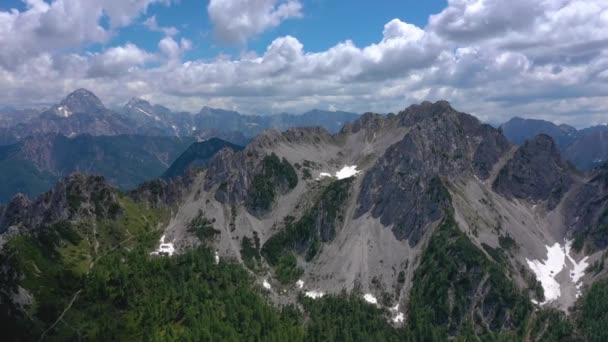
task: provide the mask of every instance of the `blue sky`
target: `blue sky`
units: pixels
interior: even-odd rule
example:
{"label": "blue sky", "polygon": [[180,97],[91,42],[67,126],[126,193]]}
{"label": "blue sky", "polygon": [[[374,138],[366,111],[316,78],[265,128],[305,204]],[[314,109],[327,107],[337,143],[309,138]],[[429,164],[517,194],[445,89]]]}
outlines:
{"label": "blue sky", "polygon": [[[131,42],[147,50],[155,50],[162,33],[149,31],[142,23],[151,16],[155,16],[159,25],[175,27],[180,31],[180,35],[193,41],[194,47],[184,55],[187,59],[213,58],[222,53],[236,55],[245,50],[252,50],[262,54],[268,45],[278,36],[290,35],[295,36],[311,51],[324,51],[340,41],[352,39],[357,46],[365,46],[378,41],[383,37],[379,28],[392,19],[397,18],[421,27],[426,25],[429,15],[440,12],[446,5],[445,0],[404,0],[400,1],[390,0],[364,1],[332,0],[307,0],[302,2],[304,12],[302,17],[287,21],[277,28],[252,38],[246,45],[236,44],[223,44],[214,39],[212,32],[212,25],[206,10],[209,1],[189,0],[181,0],[174,5],[153,4],[137,19],[135,24],[120,29],[117,35],[111,40],[102,44],[93,44],[81,47],[83,51],[100,51],[110,46],[121,45]],[[15,8],[25,11],[26,5],[20,0],[3,0],[0,6],[0,10]]]}
{"label": "blue sky", "polygon": [[608,3],[604,0],[417,0],[388,1],[301,0],[2,0],[0,6],[0,104],[19,107],[52,104],[77,87],[85,87],[95,92],[108,106],[119,106],[135,95],[180,110],[196,111],[205,105],[261,114],[304,111],[314,108],[335,108],[352,111],[396,112],[413,103],[446,99],[459,109],[473,114],[486,121],[501,122],[514,115],[547,119],[580,127],[605,123],[608,105]]}

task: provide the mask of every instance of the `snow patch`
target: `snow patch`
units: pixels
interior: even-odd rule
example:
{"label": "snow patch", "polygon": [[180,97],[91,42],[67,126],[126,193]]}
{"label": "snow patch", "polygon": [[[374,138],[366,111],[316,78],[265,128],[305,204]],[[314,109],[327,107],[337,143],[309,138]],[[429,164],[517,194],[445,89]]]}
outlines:
{"label": "snow patch", "polygon": [[[553,246],[546,246],[547,252],[547,256],[546,260],[530,260],[526,258],[528,265],[535,274],[538,280],[540,281],[544,291],[545,301],[540,303],[541,306],[555,300],[561,296],[560,284],[556,280],[557,275],[565,268],[569,269],[570,279],[577,289],[576,297],[580,296],[580,290],[582,286],[581,278],[584,276],[584,272],[588,265],[587,261],[588,257],[584,257],[581,261],[576,262],[570,254],[572,241],[566,240],[563,246],[556,242]],[[534,300],[533,303],[538,304]]]}
{"label": "snow patch", "polygon": [[321,172],[317,178],[316,179],[316,180],[320,180],[322,178],[330,177],[334,177],[340,180],[352,177],[360,173],[362,171],[358,170],[356,165],[352,165],[350,166],[345,166],[340,170],[335,173],[335,176],[332,176],[332,174],[327,172]]}
{"label": "snow patch", "polygon": [[160,240],[160,244],[158,249],[150,254],[153,255],[166,255],[171,256],[174,254],[175,250],[173,242],[166,242],[165,240],[166,236],[164,235],[163,235]]}
{"label": "snow patch", "polygon": [[304,285],[304,281],[300,279],[300,281],[299,279],[296,283],[296,285],[298,289],[302,289]]}
{"label": "snow patch", "polygon": [[214,259],[215,260],[215,264],[219,264],[220,260],[219,254],[216,250],[215,252]]}
{"label": "snow patch", "polygon": [[317,180],[317,181],[323,178],[332,177],[332,175],[330,173],[322,172],[320,174],[315,180]]}
{"label": "snow patch", "polygon": [[305,296],[313,299],[317,299],[321,298],[325,295],[323,292],[319,291],[312,290],[314,291],[309,291],[305,292]]}
{"label": "snow patch", "polygon": [[349,178],[356,175],[362,171],[357,171],[357,166],[355,165],[351,165],[353,166],[344,166],[340,171],[336,172],[336,176],[338,179],[342,179]]}
{"label": "snow patch", "polygon": [[59,106],[57,109],[58,112],[60,116],[65,117],[67,117],[71,115],[72,113],[70,110],[63,106]]}
{"label": "snow patch", "polygon": [[393,317],[392,321],[395,323],[403,323],[404,321],[404,314],[400,312],[394,317]]}
{"label": "snow patch", "polygon": [[154,116],[147,112],[137,107],[133,107],[137,110],[150,117],[156,118]]}
{"label": "snow patch", "polygon": [[577,299],[581,294],[581,290],[582,284],[581,279],[584,275],[586,270],[589,265],[587,262],[589,256],[585,256],[581,261],[577,263],[570,255],[571,245],[572,245],[572,241],[567,240],[565,248],[566,252],[566,255],[568,259],[573,265],[572,269],[569,274],[572,282],[575,284],[577,290],[576,295]]}
{"label": "snow patch", "polygon": [[271,286],[269,282],[265,279],[263,280],[263,284],[262,284],[264,288],[270,290],[271,288]]}
{"label": "snow patch", "polygon": [[378,303],[377,299],[371,294],[368,293],[363,296],[364,300],[372,304],[377,305]]}

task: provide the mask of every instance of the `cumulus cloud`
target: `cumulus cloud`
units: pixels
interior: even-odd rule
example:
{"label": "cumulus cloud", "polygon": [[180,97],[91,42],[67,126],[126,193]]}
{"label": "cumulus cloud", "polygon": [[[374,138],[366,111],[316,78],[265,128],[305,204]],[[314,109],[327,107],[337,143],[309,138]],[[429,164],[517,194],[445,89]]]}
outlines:
{"label": "cumulus cloud", "polygon": [[[608,110],[608,3],[603,0],[512,0],[507,10],[502,0],[451,0],[443,11],[430,17],[426,27],[418,27],[397,18],[376,29],[383,36],[376,42],[362,47],[349,40],[339,42],[324,51],[310,52],[298,38],[293,36],[276,37],[261,53],[246,51],[238,56],[223,55],[210,59],[184,60],[185,53],[193,44],[188,40],[167,34],[159,42],[155,51],[146,51],[134,44],[110,47],[98,53],[64,53],[48,47],[11,43],[14,48],[0,51],[0,104],[27,105],[16,102],[21,99],[53,103],[76,87],[86,87],[98,93],[105,103],[122,103],[131,96],[147,96],[176,109],[198,111],[203,104],[258,113],[307,110],[315,107],[357,111],[396,112],[408,104],[425,100],[447,99],[457,107],[492,122],[501,122],[514,115],[538,117],[581,126],[605,122],[605,114]],[[289,10],[290,2],[258,1],[256,7],[240,1],[210,1],[209,11],[224,9],[229,13],[216,16],[213,29],[225,41],[240,43],[290,17],[300,15],[301,5]],[[0,39],[8,40],[11,32],[29,32],[31,41],[41,38],[32,29],[15,23],[26,19],[25,13],[38,19],[57,5],[30,1],[26,12],[0,12]],[[63,47],[76,46],[84,41],[104,41],[113,29],[100,27],[94,22],[83,26],[83,31],[61,42]],[[19,59],[23,49],[29,57],[28,63],[2,64],[7,60]],[[129,17],[131,22],[146,9],[140,6]],[[126,19],[119,16],[112,25],[123,25]],[[237,13],[247,13],[230,25],[228,18],[238,18]],[[50,36],[59,39],[61,34],[50,31]],[[35,28],[41,25],[37,19],[32,21]]]}
{"label": "cumulus cloud", "polygon": [[90,60],[90,67],[87,73],[87,77],[112,77],[132,71],[136,68],[144,65],[148,62],[154,59],[153,55],[139,48],[133,44],[129,43],[123,46],[114,47],[107,50],[100,54],[93,54]]}
{"label": "cumulus cloud", "polygon": [[[7,69],[12,69],[25,62],[30,58],[34,58],[43,53],[51,53],[79,47],[88,43],[102,43],[107,42],[117,28],[127,26],[153,3],[169,3],[169,0],[136,0],[132,1],[116,0],[55,0],[50,3],[43,0],[25,0],[26,7],[24,11],[13,10],[0,12],[0,65]],[[109,23],[109,27],[105,27],[100,23],[104,17]]]}
{"label": "cumulus cloud", "polygon": [[214,34],[223,42],[228,43],[236,43],[243,44],[251,37],[278,26],[282,22],[287,19],[301,16],[302,4],[297,0],[210,0],[208,7],[208,13],[213,25]]}
{"label": "cumulus cloud", "polygon": [[439,34],[453,40],[468,42],[501,36],[513,32],[526,32],[531,28],[538,17],[544,14],[542,1],[516,0],[505,1],[499,0],[448,0],[448,7],[438,14],[430,17],[429,24],[430,28]]}
{"label": "cumulus cloud", "polygon": [[182,54],[186,51],[191,49],[192,44],[190,40],[182,38],[179,43],[171,37],[167,36],[160,41],[158,45],[159,49],[169,60],[174,61],[180,58]]}
{"label": "cumulus cloud", "polygon": [[155,15],[153,15],[145,20],[142,24],[150,30],[155,32],[159,32],[163,33],[167,36],[174,36],[178,34],[179,30],[176,28],[171,26],[165,27],[159,26]]}

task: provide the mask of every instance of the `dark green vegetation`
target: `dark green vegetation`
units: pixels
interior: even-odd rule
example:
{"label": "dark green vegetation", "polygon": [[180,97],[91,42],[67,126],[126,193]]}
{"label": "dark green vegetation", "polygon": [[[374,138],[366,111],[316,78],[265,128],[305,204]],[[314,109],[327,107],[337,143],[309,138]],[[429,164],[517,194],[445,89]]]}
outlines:
{"label": "dark green vegetation", "polygon": [[303,306],[310,317],[307,323],[306,340],[311,341],[409,341],[408,334],[404,329],[394,329],[388,324],[383,311],[353,295],[340,294],[340,296],[330,297],[320,300],[314,300],[306,298],[302,300]]}
{"label": "dark green vegetation", "polygon": [[74,172],[83,172],[102,175],[112,184],[124,189],[133,187],[146,180],[159,177],[177,157],[193,143],[193,138],[131,136],[101,136],[97,137],[85,135],[71,138],[58,135],[47,135],[40,137],[33,137],[12,145],[0,147],[0,202],[8,202],[18,191],[32,197],[50,189],[58,179]]}
{"label": "dark green vegetation", "polygon": [[303,270],[297,266],[297,260],[296,256],[292,253],[288,253],[281,256],[276,264],[275,273],[276,278],[283,284],[294,283],[303,274]]}
{"label": "dark green vegetation", "polygon": [[582,335],[588,341],[608,341],[608,281],[603,281],[592,286],[590,290],[584,298],[578,322]]}
{"label": "dark green vegetation", "polygon": [[[159,234],[158,224],[167,220],[168,216],[166,212],[158,210],[151,210],[124,197],[119,197],[120,208],[113,209],[114,219],[105,219],[77,221],[63,221],[37,229],[36,233],[17,236],[10,240],[2,255],[2,264],[9,270],[19,270],[18,274],[12,272],[0,274],[4,278],[0,283],[2,293],[13,292],[19,285],[32,294],[36,301],[26,307],[27,316],[18,315],[16,309],[3,300],[3,305],[0,309],[1,322],[13,338],[28,340],[39,337],[46,328],[51,326],[72,301],[77,302],[86,287],[90,271],[97,268],[99,263],[109,256],[124,256],[129,250],[148,251],[157,243]],[[75,198],[71,201],[74,206],[73,210],[79,210],[79,201]],[[28,329],[20,329],[25,325]]]}
{"label": "dark green vegetation", "polygon": [[244,148],[218,138],[212,138],[205,141],[193,143],[190,147],[180,155],[162,175],[163,178],[172,178],[184,175],[188,169],[206,167],[209,160],[220,150],[224,148],[230,148],[236,151],[240,151]]}
{"label": "dark green vegetation", "polygon": [[296,172],[292,165],[284,158],[281,160],[274,153],[263,158],[261,170],[254,176],[248,192],[248,201],[247,205],[250,210],[257,214],[261,214],[269,210],[274,202],[277,192],[285,192],[296,187],[298,183],[298,177]]}
{"label": "dark green vegetation", "polygon": [[260,269],[261,265],[260,245],[260,241],[256,231],[252,239],[246,236],[242,238],[241,245],[241,249],[240,251],[243,262],[245,266],[254,271]]}
{"label": "dark green vegetation", "polygon": [[512,282],[505,274],[505,269],[497,263],[488,259],[457,227],[455,221],[448,215],[434,233],[415,274],[409,310],[414,314],[409,316],[409,323],[418,338],[422,340],[445,340],[449,336],[464,334],[486,339],[501,338],[520,340],[525,332],[527,321],[532,311],[532,307],[527,296],[519,292]]}
{"label": "dark green vegetation", "polygon": [[[343,220],[342,215],[343,206],[347,199],[352,182],[352,178],[335,181],[325,188],[314,206],[305,212],[303,216],[298,220],[288,216],[285,221],[285,228],[270,238],[262,248],[262,254],[271,265],[281,265],[281,269],[285,269],[287,265],[295,265],[294,263],[285,261],[285,256],[293,256],[293,252],[303,255],[307,261],[312,260],[321,248],[321,242],[331,241],[336,236],[335,227]],[[298,270],[294,270],[284,274],[295,274]]]}
{"label": "dark green vegetation", "polygon": [[221,233],[221,232],[213,227],[213,221],[208,219],[200,209],[197,215],[189,224],[188,227],[188,231],[195,234],[201,242],[206,242],[213,239]]}

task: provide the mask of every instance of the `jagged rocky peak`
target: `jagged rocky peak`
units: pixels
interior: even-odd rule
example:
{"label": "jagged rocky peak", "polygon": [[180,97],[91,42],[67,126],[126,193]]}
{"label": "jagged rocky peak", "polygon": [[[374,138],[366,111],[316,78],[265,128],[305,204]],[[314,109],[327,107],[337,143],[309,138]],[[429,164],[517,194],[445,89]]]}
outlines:
{"label": "jagged rocky peak", "polygon": [[573,168],[567,163],[562,160],[556,144],[551,137],[545,134],[540,134],[533,139],[526,141],[515,153],[512,159],[502,168],[493,184],[493,189],[507,197],[513,197],[533,201],[547,201],[547,209],[555,208],[574,181],[573,176]]}
{"label": "jagged rocky peak", "polygon": [[117,194],[114,188],[107,184],[104,178],[100,176],[85,175],[76,173],[60,180],[53,189],[41,195],[31,202],[21,195],[16,196],[7,206],[0,220],[0,232],[4,231],[17,222],[25,228],[32,229],[44,225],[48,225],[65,220],[77,220],[112,218],[120,213]]}
{"label": "jagged rocky peak", "polygon": [[426,102],[418,105],[411,106],[399,114],[399,119],[403,125],[410,128],[402,140],[389,147],[386,152],[365,175],[361,188],[356,215],[361,216],[369,212],[373,217],[380,218],[381,223],[386,226],[392,226],[396,237],[401,240],[407,239],[413,246],[420,240],[427,225],[439,219],[450,206],[444,183],[474,177],[485,178],[491,169],[508,150],[510,146],[502,134],[490,126],[482,124],[473,116],[456,111],[445,100],[434,103]]}
{"label": "jagged rocky peak", "polygon": [[124,106],[125,110],[130,110],[134,109],[137,110],[152,111],[153,107],[149,101],[140,98],[134,97],[129,100],[129,102]]}
{"label": "jagged rocky peak", "polygon": [[413,104],[408,107],[403,111],[398,114],[401,119],[401,123],[405,126],[410,126],[425,119],[434,117],[440,115],[444,115],[452,113],[457,113],[456,109],[453,109],[449,102],[444,100],[440,100],[434,103],[429,101],[425,101],[419,104]]}
{"label": "jagged rocky peak", "polygon": [[384,115],[379,114],[370,112],[365,112],[367,113],[362,114],[358,119],[351,123],[346,123],[341,130],[340,134],[356,133],[360,131],[365,130],[372,132],[376,132],[381,130],[394,121],[395,116],[394,114]]}
{"label": "jagged rocky peak", "polygon": [[124,111],[128,113],[140,116],[152,118],[156,118],[156,112],[155,107],[150,104],[151,103],[143,99],[134,97],[124,106]]}
{"label": "jagged rocky peak", "polygon": [[268,129],[263,131],[256,136],[250,143],[247,148],[247,150],[257,150],[271,147],[275,145],[282,140],[282,133],[276,130],[272,129]]}
{"label": "jagged rocky peak", "polygon": [[124,106],[129,107],[151,107],[151,103],[143,99],[136,97],[134,97],[129,100],[129,102]]}
{"label": "jagged rocky peak", "polygon": [[52,111],[57,115],[63,117],[67,117],[75,113],[85,113],[101,111],[105,109],[105,107],[99,98],[95,94],[88,90],[83,88],[80,88],[71,93],[57,105],[53,106]]}

